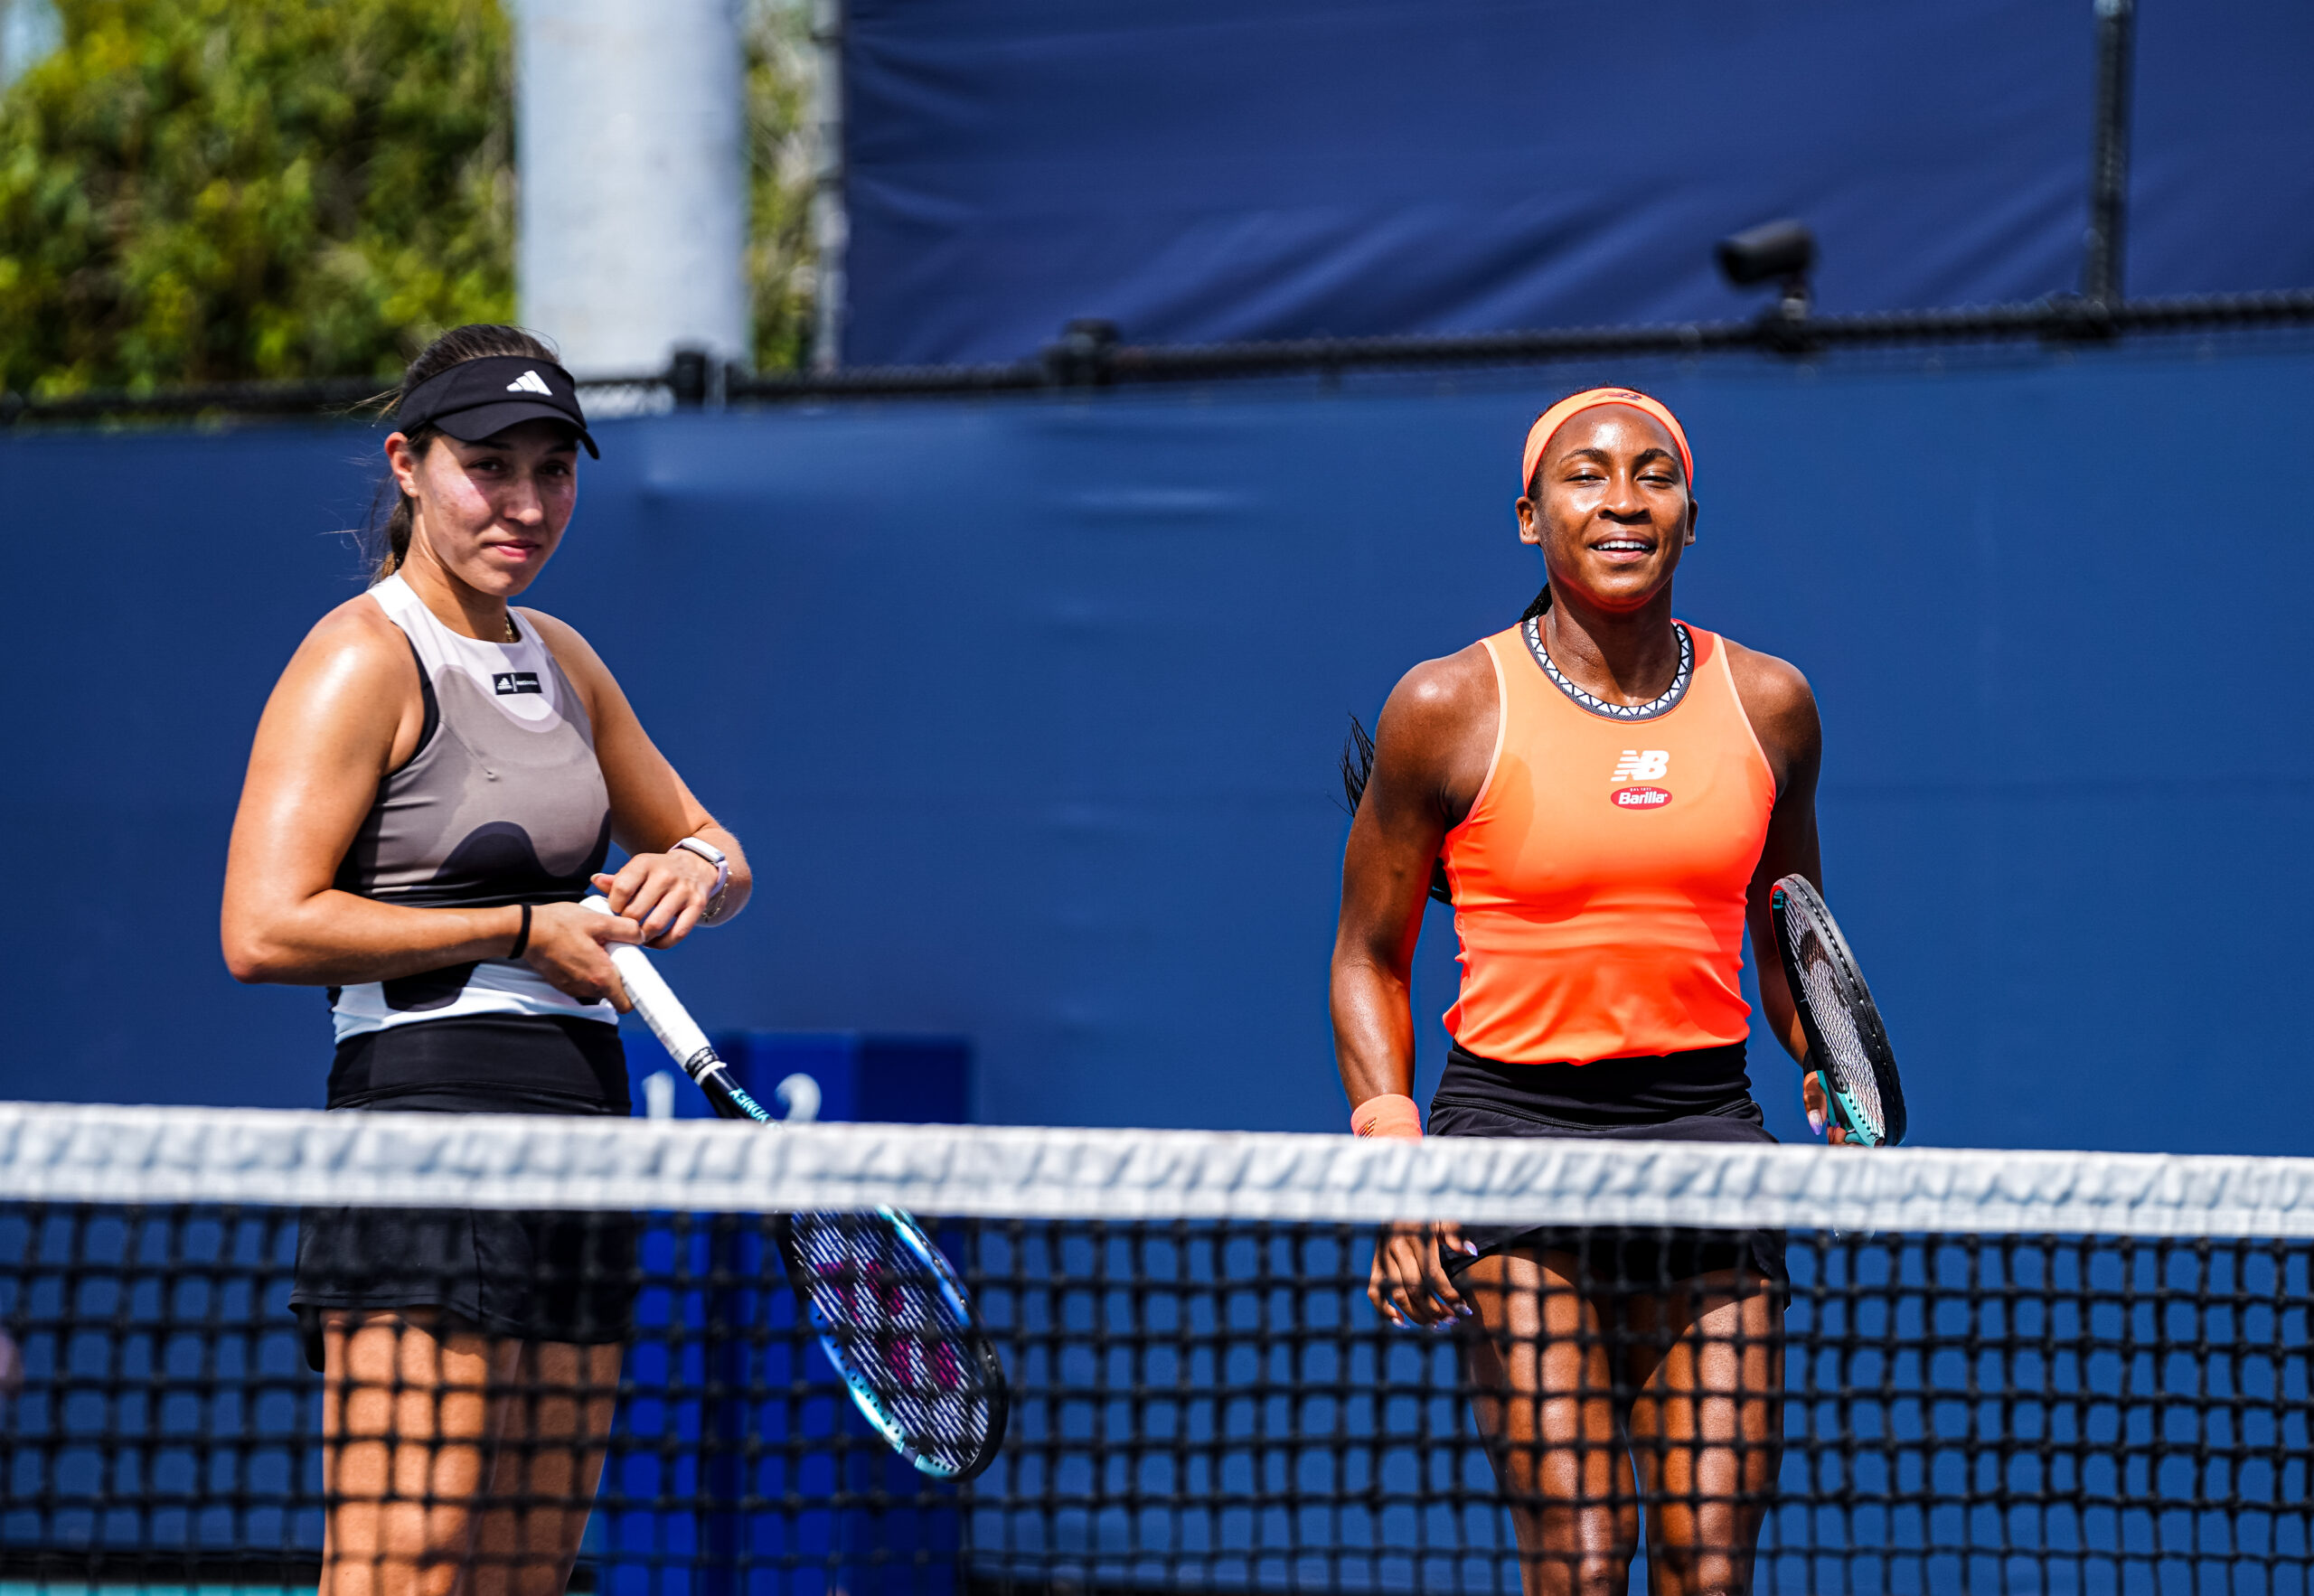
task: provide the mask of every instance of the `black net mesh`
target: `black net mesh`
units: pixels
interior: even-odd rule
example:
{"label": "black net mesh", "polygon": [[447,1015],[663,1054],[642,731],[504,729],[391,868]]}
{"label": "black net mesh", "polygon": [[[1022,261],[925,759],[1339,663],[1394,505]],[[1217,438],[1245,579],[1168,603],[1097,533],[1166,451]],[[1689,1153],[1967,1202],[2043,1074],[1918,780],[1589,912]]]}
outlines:
{"label": "black net mesh", "polygon": [[[962,1485],[910,1469],[856,1410],[785,1279],[776,1219],[746,1215],[566,1215],[581,1228],[631,1225],[632,1332],[596,1347],[525,1343],[419,1306],[353,1321],[292,1313],[299,1216],[292,1207],[0,1203],[0,1372],[10,1383],[0,1433],[0,1552],[6,1579],[66,1586],[311,1585],[330,1533],[344,1590],[551,1590],[561,1582],[630,1593],[1152,1590],[1490,1591],[1638,1589],[1646,1567],[1698,1591],[2211,1593],[2305,1591],[2309,1554],[2309,1244],[2305,1240],[1811,1232],[1753,1236],[1752,1264],[1696,1277],[1693,1232],[1557,1227],[1520,1281],[1484,1262],[1456,1277],[1473,1314],[1442,1330],[1393,1328],[1367,1300],[1373,1226],[1183,1218],[924,1220],[973,1297],[1011,1393],[1009,1431],[993,1466]],[[312,1329],[354,1379],[332,1388],[306,1366]],[[609,1247],[568,1251],[592,1291]],[[532,1287],[564,1291],[543,1254]]]}

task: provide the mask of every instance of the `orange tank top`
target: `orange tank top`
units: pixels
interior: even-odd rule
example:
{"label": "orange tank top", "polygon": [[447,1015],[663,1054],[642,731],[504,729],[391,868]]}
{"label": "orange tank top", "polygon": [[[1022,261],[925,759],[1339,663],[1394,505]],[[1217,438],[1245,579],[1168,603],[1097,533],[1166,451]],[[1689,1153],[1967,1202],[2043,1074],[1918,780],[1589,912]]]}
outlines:
{"label": "orange tank top", "polygon": [[1607,705],[1585,694],[1547,661],[1537,620],[1485,639],[1499,689],[1496,746],[1486,778],[1467,818],[1447,834],[1442,852],[1453,896],[1463,975],[1458,1000],[1444,1018],[1447,1029],[1465,1050],[1494,1062],[1542,1064],[1658,1055],[1730,1044],[1746,1037],[1749,1009],[1739,990],[1746,892],[1763,850],[1775,793],[1773,775],[1737,696],[1720,637],[1683,625],[1681,672],[1660,699],[1635,709]]}

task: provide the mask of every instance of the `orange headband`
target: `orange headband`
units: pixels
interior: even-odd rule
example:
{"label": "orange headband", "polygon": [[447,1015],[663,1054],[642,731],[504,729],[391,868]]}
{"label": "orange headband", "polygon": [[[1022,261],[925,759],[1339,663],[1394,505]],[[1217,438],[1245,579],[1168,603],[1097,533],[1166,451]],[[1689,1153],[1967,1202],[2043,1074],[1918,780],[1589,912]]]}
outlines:
{"label": "orange headband", "polygon": [[1679,422],[1663,404],[1648,395],[1623,388],[1597,388],[1575,394],[1548,408],[1534,423],[1526,440],[1521,481],[1522,496],[1532,483],[1535,471],[1556,432],[1576,415],[1588,409],[1620,404],[1639,409],[1662,423],[1676,445],[1687,479],[1692,488],[1693,466],[1688,443]]}

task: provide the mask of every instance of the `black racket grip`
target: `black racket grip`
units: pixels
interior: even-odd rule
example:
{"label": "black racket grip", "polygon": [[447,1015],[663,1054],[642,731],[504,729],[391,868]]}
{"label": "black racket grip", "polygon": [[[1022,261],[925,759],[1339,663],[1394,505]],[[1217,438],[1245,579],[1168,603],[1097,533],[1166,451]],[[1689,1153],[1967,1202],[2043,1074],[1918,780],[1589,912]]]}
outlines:
{"label": "black racket grip", "polygon": [[697,1084],[718,1116],[729,1120],[749,1120],[758,1122],[771,1122],[774,1117],[737,1084],[726,1064],[710,1048],[703,1048],[682,1065],[685,1071]]}

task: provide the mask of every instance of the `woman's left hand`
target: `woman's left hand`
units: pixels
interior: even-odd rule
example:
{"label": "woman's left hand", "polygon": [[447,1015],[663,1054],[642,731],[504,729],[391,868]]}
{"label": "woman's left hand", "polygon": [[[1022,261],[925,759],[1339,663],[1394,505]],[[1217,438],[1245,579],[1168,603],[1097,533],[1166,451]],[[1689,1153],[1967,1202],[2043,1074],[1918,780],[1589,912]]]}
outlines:
{"label": "woman's left hand", "polygon": [[592,885],[608,899],[612,912],[641,925],[643,945],[663,950],[677,945],[695,928],[708,910],[718,873],[715,867],[686,849],[666,852],[635,855],[615,874],[596,874]]}

